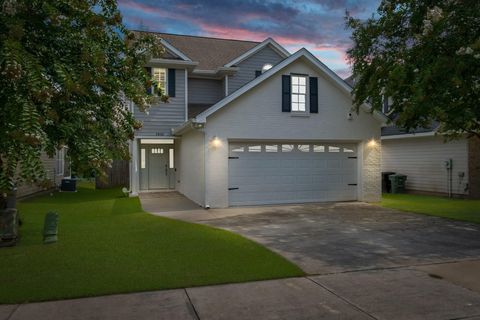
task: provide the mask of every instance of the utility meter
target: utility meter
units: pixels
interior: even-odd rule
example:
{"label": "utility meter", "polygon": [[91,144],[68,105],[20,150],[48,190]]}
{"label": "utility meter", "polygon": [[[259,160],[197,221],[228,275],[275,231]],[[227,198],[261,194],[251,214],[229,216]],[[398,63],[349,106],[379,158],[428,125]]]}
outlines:
{"label": "utility meter", "polygon": [[446,169],[451,169],[452,167],[452,159],[447,159],[449,160],[444,161],[444,165]]}

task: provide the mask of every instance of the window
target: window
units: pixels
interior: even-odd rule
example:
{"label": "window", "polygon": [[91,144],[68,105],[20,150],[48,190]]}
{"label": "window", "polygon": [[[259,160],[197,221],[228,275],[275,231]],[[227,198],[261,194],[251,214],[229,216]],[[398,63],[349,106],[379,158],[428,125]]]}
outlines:
{"label": "window", "polygon": [[293,151],[294,147],[294,145],[288,144],[283,144],[282,147],[282,152],[289,152]]}
{"label": "window", "polygon": [[242,145],[241,147],[237,147],[232,149],[232,152],[244,152],[244,148]]}
{"label": "window", "polygon": [[174,139],[141,139],[140,142],[142,144],[174,144]]}
{"label": "window", "polygon": [[172,149],[169,149],[169,168],[172,169],[174,168],[174,149],[170,148]]}
{"label": "window", "polygon": [[163,154],[164,152],[163,148],[152,148],[151,150],[151,154]]}
{"label": "window", "polygon": [[261,145],[251,145],[253,146],[249,146],[248,149],[249,152],[261,152]]}
{"label": "window", "polygon": [[345,148],[343,150],[344,153],[352,153],[355,151],[353,149]]}
{"label": "window", "polygon": [[146,167],[146,149],[142,148],[141,151],[141,169],[145,169]]}
{"label": "window", "polygon": [[329,146],[328,149],[329,152],[340,152],[340,148],[336,146]]}
{"label": "window", "polygon": [[322,145],[314,145],[313,148],[313,152],[325,152],[325,147]]}
{"label": "window", "polygon": [[265,147],[265,151],[268,152],[278,152],[278,145],[266,145]]}
{"label": "window", "polygon": [[165,68],[152,68],[152,72],[153,80],[154,80],[157,87],[157,89],[161,90],[163,94],[166,94],[167,80],[167,76],[166,72],[167,72]]}
{"label": "window", "polygon": [[60,148],[62,149],[57,150],[56,157],[55,170],[57,175],[64,175],[65,154],[64,149],[65,148]]}
{"label": "window", "polygon": [[301,152],[309,152],[310,150],[310,146],[308,145],[298,145],[298,150]]}
{"label": "window", "polygon": [[306,112],[306,81],[307,77],[305,76],[292,75],[291,80],[291,110],[294,112]]}

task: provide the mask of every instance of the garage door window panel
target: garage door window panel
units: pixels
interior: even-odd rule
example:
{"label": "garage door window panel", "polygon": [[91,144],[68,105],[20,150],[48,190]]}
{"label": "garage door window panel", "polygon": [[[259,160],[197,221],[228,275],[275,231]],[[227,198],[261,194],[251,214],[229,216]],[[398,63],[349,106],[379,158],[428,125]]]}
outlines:
{"label": "garage door window panel", "polygon": [[278,145],[266,145],[265,147],[265,151],[270,153],[274,153],[278,152]]}
{"label": "garage door window panel", "polygon": [[262,149],[261,145],[251,145],[249,146],[248,147],[248,152],[258,153],[262,151]]}
{"label": "garage door window panel", "polygon": [[298,150],[301,152],[310,152],[310,145],[298,145]]}
{"label": "garage door window panel", "polygon": [[242,147],[234,147],[232,148],[232,152],[237,153],[243,153],[245,151],[245,147],[241,146]]}
{"label": "garage door window panel", "polygon": [[294,149],[294,145],[290,144],[283,144],[282,147],[282,152],[292,152]]}

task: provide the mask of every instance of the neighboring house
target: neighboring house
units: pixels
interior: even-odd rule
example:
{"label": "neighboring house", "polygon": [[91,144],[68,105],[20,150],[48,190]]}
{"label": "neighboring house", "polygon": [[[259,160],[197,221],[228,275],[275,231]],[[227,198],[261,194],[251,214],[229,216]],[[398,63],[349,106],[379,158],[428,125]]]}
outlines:
{"label": "neighboring house", "polygon": [[478,139],[461,138],[457,140],[446,141],[444,137],[436,134],[439,124],[435,124],[428,128],[421,128],[410,132],[406,132],[393,125],[382,128],[382,171],[390,171],[407,175],[406,187],[409,191],[457,196],[467,196],[474,198],[480,198],[480,160],[479,156],[480,146]]}
{"label": "neighboring house", "polygon": [[65,160],[65,149],[63,148],[56,152],[55,156],[51,158],[45,153],[42,154],[41,159],[43,163],[47,181],[45,185],[35,183],[31,183],[23,182],[17,186],[17,197],[23,197],[43,191],[52,187],[60,185],[62,179],[65,177],[70,175],[70,171],[68,163]]}
{"label": "neighboring house", "polygon": [[177,190],[200,205],[205,207],[326,201],[379,201],[381,196],[380,141],[381,126],[388,120],[381,112],[370,113],[367,105],[363,105],[359,114],[352,114],[351,88],[307,50],[303,49],[291,54],[271,38],[258,42],[155,33],[161,40],[166,50],[163,56],[152,59],[146,67],[170,96],[170,103],[159,103],[151,107],[148,113],[142,113],[132,105],[135,117],[143,122],[143,128],[137,132],[131,147],[130,189],[132,193],[166,190]]}
{"label": "neighboring house", "polygon": [[[480,142],[476,139],[463,138],[447,142],[441,135],[436,134],[439,124],[435,123],[427,128],[420,128],[407,132],[396,126],[394,122],[382,128],[382,172],[394,172],[407,175],[406,187],[408,191],[415,192],[457,196],[468,196],[472,198],[480,198]],[[384,114],[389,114],[389,106],[386,102],[382,110]],[[353,88],[354,82],[353,77],[344,80]]]}

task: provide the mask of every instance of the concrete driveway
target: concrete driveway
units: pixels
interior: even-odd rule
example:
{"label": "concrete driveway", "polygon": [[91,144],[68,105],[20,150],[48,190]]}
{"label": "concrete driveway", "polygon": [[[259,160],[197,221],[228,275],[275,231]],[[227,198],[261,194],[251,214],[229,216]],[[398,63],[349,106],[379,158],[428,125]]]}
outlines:
{"label": "concrete driveway", "polygon": [[480,225],[415,214],[402,212],[363,203],[352,202],[350,203],[334,203],[255,207],[186,211],[158,214],[194,222],[203,223],[233,231],[252,239],[279,253],[294,262],[309,274],[323,274],[350,271],[420,265],[480,258]]}

